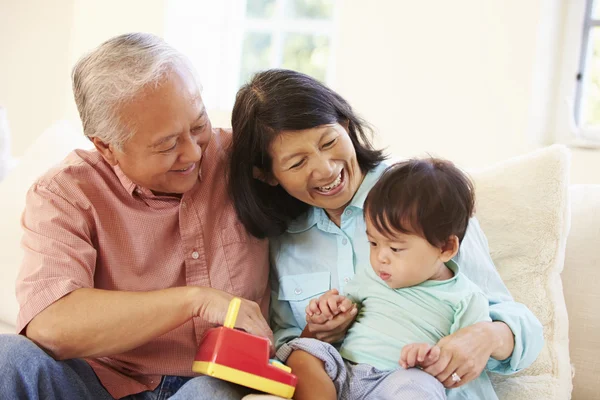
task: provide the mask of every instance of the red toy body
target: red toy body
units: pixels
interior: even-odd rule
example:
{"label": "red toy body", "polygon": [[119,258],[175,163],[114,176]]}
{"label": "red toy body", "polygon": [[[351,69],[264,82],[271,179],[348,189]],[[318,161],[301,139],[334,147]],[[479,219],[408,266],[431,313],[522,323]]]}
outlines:
{"label": "red toy body", "polygon": [[212,376],[286,398],[291,398],[295,389],[297,379],[295,375],[291,374],[289,368],[277,362],[270,363],[269,359],[270,347],[267,339],[225,326],[208,330],[202,340],[195,358],[194,364],[192,369],[197,372]]}

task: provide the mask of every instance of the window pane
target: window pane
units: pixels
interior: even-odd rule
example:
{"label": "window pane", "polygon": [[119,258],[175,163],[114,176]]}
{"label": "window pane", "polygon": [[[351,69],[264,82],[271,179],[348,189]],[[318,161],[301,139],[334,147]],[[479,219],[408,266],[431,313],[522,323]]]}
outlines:
{"label": "window pane", "polygon": [[286,17],[295,18],[322,19],[332,19],[334,0],[287,0],[285,10]]}
{"label": "window pane", "polygon": [[272,47],[272,39],[271,34],[267,33],[253,32],[246,32],[243,43],[240,73],[240,83],[242,84],[246,82],[251,78],[253,74],[261,70],[268,69],[270,66],[270,62]]}
{"label": "window pane", "polygon": [[594,0],[592,15],[592,18],[598,20],[600,20],[600,0]]}
{"label": "window pane", "polygon": [[246,7],[246,16],[252,18],[268,18],[272,17],[274,13],[276,0],[247,0]]}
{"label": "window pane", "polygon": [[600,128],[600,29],[596,28],[591,31],[590,40],[590,47],[589,58],[586,67],[586,74],[585,85],[583,93],[583,125],[586,127]]}
{"label": "window pane", "polygon": [[330,48],[329,38],[326,36],[320,36],[300,34],[287,34],[284,40],[283,57],[282,67],[299,71],[307,74],[323,82],[325,81]]}

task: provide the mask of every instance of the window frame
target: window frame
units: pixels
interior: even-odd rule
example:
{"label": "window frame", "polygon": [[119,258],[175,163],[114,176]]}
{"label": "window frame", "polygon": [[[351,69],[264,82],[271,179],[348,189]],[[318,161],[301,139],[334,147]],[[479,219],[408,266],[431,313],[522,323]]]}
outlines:
{"label": "window frame", "polygon": [[[580,51],[578,74],[576,75],[575,94],[573,109],[575,126],[582,127],[583,107],[583,97],[585,88],[589,81],[589,74],[587,74],[588,64],[592,50],[590,43],[591,35],[594,28],[600,29],[600,19],[594,19],[593,13],[596,0],[586,0]],[[600,128],[597,128],[592,131],[600,130]],[[586,130],[586,128],[581,129]]]}
{"label": "window frame", "polygon": [[[333,0],[332,18],[323,20],[317,19],[291,18],[285,15],[285,3],[292,0],[276,0],[274,15],[268,19],[246,16],[247,0],[221,0],[217,3],[212,0],[173,0],[166,3],[165,37],[167,41],[188,55],[198,71],[203,86],[208,89],[202,94],[209,109],[229,112],[233,105],[237,91],[242,84],[240,77],[242,66],[242,55],[244,38],[247,32],[269,32],[272,36],[272,51],[269,68],[281,67],[283,60],[284,38],[287,33],[295,33],[327,36],[329,40],[329,53],[324,83],[330,86],[334,85],[336,36],[340,10],[340,1]],[[199,37],[211,38],[212,43],[204,47],[212,49],[202,61],[197,51],[190,50],[193,46],[186,43],[185,24],[182,20],[201,14],[202,8],[210,9],[216,18],[221,18],[222,22],[218,27],[213,23],[210,29],[203,30],[201,26],[193,26],[188,30]],[[216,62],[218,66],[209,68],[209,73],[204,73],[204,62]],[[211,53],[218,47],[230,50],[220,51],[216,55]],[[189,15],[184,15],[183,9],[189,10]]]}

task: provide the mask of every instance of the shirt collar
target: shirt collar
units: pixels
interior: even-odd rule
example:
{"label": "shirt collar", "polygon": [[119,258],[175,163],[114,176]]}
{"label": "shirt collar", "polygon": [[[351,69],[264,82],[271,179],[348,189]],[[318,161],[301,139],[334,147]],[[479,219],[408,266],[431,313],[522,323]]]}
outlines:
{"label": "shirt collar", "polygon": [[[146,198],[152,198],[157,197],[151,190],[136,184],[127,177],[118,165],[112,167],[119,180],[129,195],[133,196],[136,195]],[[200,167],[199,173],[198,177],[200,182],[202,179],[202,167]]]}
{"label": "shirt collar", "polygon": [[127,192],[129,194],[133,196],[135,190],[137,189],[137,185],[128,178],[123,172],[118,165],[112,166],[112,167],[119,180]]}
{"label": "shirt collar", "polygon": [[[389,164],[382,162],[366,174],[364,179],[347,208],[356,208],[362,212],[365,200],[369,192],[386,169]],[[328,217],[324,209],[316,207],[311,207],[306,213],[297,218],[288,225],[287,232],[292,233],[300,233],[309,229],[320,221]]]}

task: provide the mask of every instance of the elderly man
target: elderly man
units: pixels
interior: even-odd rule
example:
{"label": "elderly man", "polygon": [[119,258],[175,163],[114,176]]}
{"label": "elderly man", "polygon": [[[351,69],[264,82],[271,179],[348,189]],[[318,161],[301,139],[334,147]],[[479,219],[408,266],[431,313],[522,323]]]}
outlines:
{"label": "elderly man", "polygon": [[29,190],[23,219],[25,255],[17,284],[17,296],[21,306],[16,327],[21,335],[0,335],[0,398],[151,398],[240,399],[246,392],[244,388],[208,377],[194,377],[191,367],[199,341],[207,328],[222,323],[232,296],[244,297],[236,325],[254,334],[272,338],[266,319],[269,299],[267,242],[250,237],[238,221],[226,189],[226,150],[231,133],[211,127],[193,69],[183,56],[154,35],[129,33],[107,41],[78,62],[73,71],[73,91],[86,136],[94,143],[95,151],[74,150],[60,165],[44,174]]}

